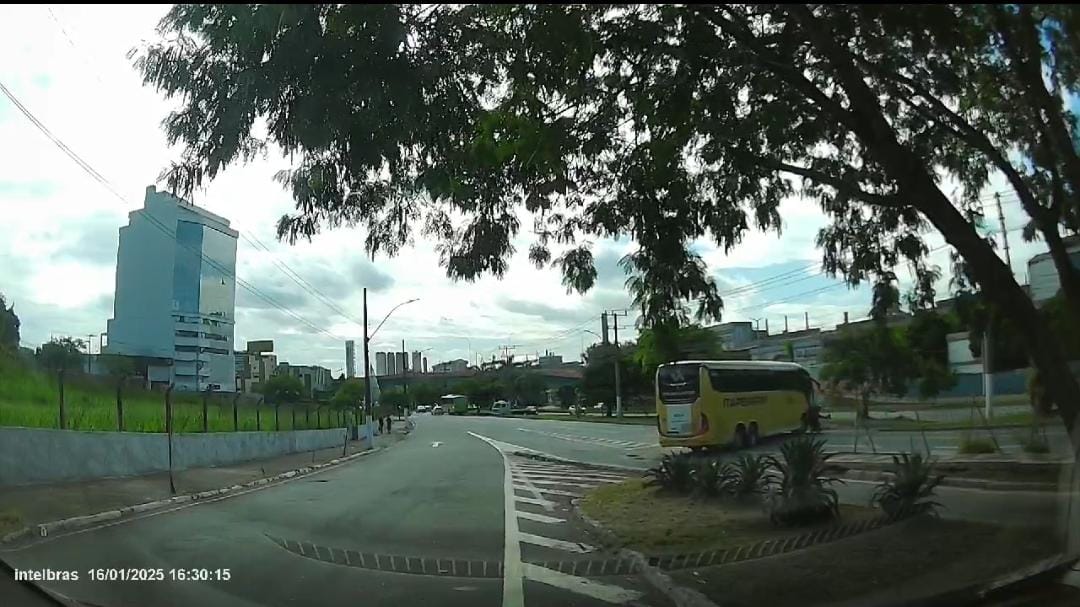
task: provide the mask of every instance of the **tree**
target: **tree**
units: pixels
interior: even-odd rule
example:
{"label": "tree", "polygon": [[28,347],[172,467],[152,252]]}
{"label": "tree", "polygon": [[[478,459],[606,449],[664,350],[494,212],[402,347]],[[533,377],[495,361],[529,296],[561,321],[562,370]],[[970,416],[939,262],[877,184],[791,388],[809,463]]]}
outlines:
{"label": "tree", "polygon": [[2,293],[0,293],[0,355],[5,352],[13,353],[17,351],[20,343],[20,321],[14,310],[14,305],[8,306]]}
{"label": "tree", "polygon": [[331,399],[331,405],[338,408],[347,409],[358,407],[362,405],[366,396],[364,380],[359,378],[350,378],[343,381]]}
{"label": "tree", "polygon": [[293,404],[299,401],[304,391],[304,385],[299,379],[291,375],[284,374],[280,374],[272,377],[263,384],[262,392],[268,404]]}
{"label": "tree", "polygon": [[48,369],[59,372],[80,368],[83,358],[83,350],[86,343],[81,339],[69,337],[60,338],[53,338],[48,342],[37,348],[35,355],[41,365]]}
{"label": "tree", "polygon": [[560,404],[565,407],[569,407],[577,403],[577,391],[574,386],[568,385],[558,387],[557,394]]}
{"label": "tree", "polygon": [[689,244],[704,237],[729,250],[751,229],[780,231],[780,200],[796,195],[816,201],[832,222],[817,235],[825,271],[855,284],[888,282],[899,264],[912,267],[922,299],[933,295],[924,232],[937,229],[985,297],[1016,323],[1069,431],[1080,407],[1080,386],[1065,364],[1063,348],[980,229],[981,198],[992,174],[1002,174],[1030,219],[1024,235],[1046,241],[1070,306],[1080,307],[1080,273],[1070,265],[1061,236],[1080,230],[1080,157],[1074,144],[1078,129],[1063,100],[1080,89],[1080,9],[1070,5],[794,5],[695,6],[607,5],[310,5],[176,5],[161,22],[163,41],[146,47],[136,61],[145,82],[182,102],[163,122],[168,138],[184,150],[165,176],[174,190],[189,191],[234,162],[242,162],[275,145],[297,162],[278,176],[295,198],[297,211],[278,222],[278,236],[291,242],[341,224],[364,226],[367,251],[395,254],[416,226],[435,239],[449,277],[470,280],[484,273],[503,274],[521,223],[515,210],[523,205],[534,217],[531,261],[560,267],[568,290],[588,291],[597,276],[588,237],[628,235],[639,244],[633,263],[641,282],[634,295],[651,323],[682,318],[684,302],[698,302],[704,316],[720,312],[722,301]]}
{"label": "tree", "polygon": [[693,359],[710,359],[722,356],[722,346],[716,333],[696,324],[681,326],[673,322],[656,323],[652,326],[641,330],[637,340],[633,358],[640,366],[645,377],[654,377],[657,365],[678,360]]}
{"label": "tree", "polygon": [[889,393],[899,396],[906,394],[908,381],[912,375],[912,354],[904,340],[902,330],[877,323],[870,329],[860,331],[844,330],[826,344],[823,353],[824,365],[821,372],[821,379],[845,391],[853,392],[859,396],[861,407],[860,417],[869,418],[869,396],[875,393]]}
{"label": "tree", "polygon": [[603,402],[606,406],[605,414],[610,415],[616,401],[615,395],[614,367],[616,354],[619,358],[622,389],[624,397],[648,393],[651,385],[651,376],[646,376],[641,365],[634,358],[639,346],[633,342],[621,343],[617,350],[614,344],[595,344],[589,347],[586,353],[586,364],[583,375],[581,390],[589,403]]}
{"label": "tree", "polygon": [[135,374],[135,364],[131,357],[113,354],[100,356],[109,376],[113,379],[116,388],[117,426],[118,430],[123,431],[124,427],[123,404],[123,387],[128,378]]}

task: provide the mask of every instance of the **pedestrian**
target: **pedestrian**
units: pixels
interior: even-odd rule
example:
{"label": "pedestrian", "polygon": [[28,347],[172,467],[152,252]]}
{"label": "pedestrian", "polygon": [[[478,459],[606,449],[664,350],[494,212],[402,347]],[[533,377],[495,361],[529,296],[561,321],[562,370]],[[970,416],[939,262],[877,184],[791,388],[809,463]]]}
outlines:
{"label": "pedestrian", "polygon": [[387,433],[390,433],[392,428],[392,417],[387,415],[386,422]]}
{"label": "pedestrian", "polygon": [[384,418],[380,417],[378,421],[379,425],[379,434],[382,434],[384,429]]}

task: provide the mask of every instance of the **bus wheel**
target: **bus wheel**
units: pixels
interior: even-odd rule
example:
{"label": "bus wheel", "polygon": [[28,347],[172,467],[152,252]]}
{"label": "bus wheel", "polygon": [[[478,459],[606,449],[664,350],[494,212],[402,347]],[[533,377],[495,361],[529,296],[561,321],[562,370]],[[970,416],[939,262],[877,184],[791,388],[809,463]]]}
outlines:
{"label": "bus wheel", "polygon": [[760,439],[758,426],[756,422],[752,422],[749,427],[749,430],[747,436],[747,443],[749,447],[756,447],[760,443]]}
{"label": "bus wheel", "polygon": [[737,450],[745,448],[747,445],[747,436],[745,427],[741,424],[736,426],[736,427],[733,439],[733,448]]}

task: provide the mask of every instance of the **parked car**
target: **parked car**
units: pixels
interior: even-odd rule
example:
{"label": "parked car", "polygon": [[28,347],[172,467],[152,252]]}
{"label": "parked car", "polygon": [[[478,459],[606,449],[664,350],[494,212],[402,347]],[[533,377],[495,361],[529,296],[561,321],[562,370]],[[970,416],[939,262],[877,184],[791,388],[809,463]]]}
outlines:
{"label": "parked car", "polygon": [[431,408],[430,406],[426,405],[418,405],[416,408],[416,412],[419,413],[426,413],[430,412]]}
{"label": "parked car", "polygon": [[446,413],[445,412],[444,408],[440,405],[435,405],[431,410],[431,414],[434,415],[443,415]]}
{"label": "parked car", "polygon": [[503,416],[509,416],[512,412],[510,403],[504,400],[498,400],[494,402],[491,408],[491,412],[496,415]]}
{"label": "parked car", "polygon": [[529,405],[531,406],[526,406],[524,410],[524,415],[536,415],[538,414],[538,410],[536,406]]}

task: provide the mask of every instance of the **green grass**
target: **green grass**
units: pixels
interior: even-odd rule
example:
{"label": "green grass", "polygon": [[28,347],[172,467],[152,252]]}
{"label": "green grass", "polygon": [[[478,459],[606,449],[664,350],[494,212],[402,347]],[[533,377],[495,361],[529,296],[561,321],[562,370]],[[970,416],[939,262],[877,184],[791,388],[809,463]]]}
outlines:
{"label": "green grass", "polygon": [[0,537],[6,534],[19,529],[23,526],[21,516],[15,509],[5,509],[0,511]]}
{"label": "green grass", "polygon": [[[970,419],[961,421],[922,421],[921,425],[917,420],[907,418],[899,419],[878,419],[872,420],[872,428],[876,430],[889,431],[916,431],[920,429],[929,430],[968,430],[974,428],[984,427],[981,417],[976,417],[974,424]],[[1035,420],[1033,412],[1024,412],[993,416],[987,425],[992,428],[1030,426]],[[845,423],[839,421],[831,426],[844,428]]]}
{"label": "green grass", "polygon": [[[582,512],[598,522],[615,538],[619,547],[626,547],[652,555],[737,546],[772,538],[787,537],[797,533],[829,527],[831,522],[796,529],[772,525],[760,504],[739,504],[733,500],[717,499],[703,499],[666,493],[654,487],[647,487],[644,480],[636,479],[601,487],[588,493],[581,503]],[[841,522],[847,523],[877,516],[875,509],[841,504]]]}
{"label": "green grass", "polygon": [[[58,388],[55,378],[35,371],[0,366],[0,426],[59,428],[59,404]],[[104,381],[75,375],[65,382],[65,398],[68,429],[96,431],[117,431],[115,388]],[[276,425],[273,407],[265,406],[258,410],[250,403],[240,403],[237,408],[237,430],[286,430],[337,427],[341,422],[337,412],[324,408],[318,414],[313,407],[295,405],[297,424],[293,424],[292,406],[281,405]],[[165,394],[128,386],[123,394],[124,430],[136,432],[165,432]],[[175,432],[201,432],[203,428],[201,397],[192,393],[173,393],[173,419]],[[207,409],[207,425],[210,432],[234,431],[231,397],[210,397]]]}
{"label": "green grass", "polygon": [[646,425],[653,426],[657,423],[655,415],[642,416],[638,415],[634,416],[626,416],[621,419],[614,417],[607,417],[600,415],[589,415],[579,418],[573,415],[544,414],[540,414],[536,416],[527,416],[528,419],[550,420],[557,421],[567,421],[620,424],[629,425]]}
{"label": "green grass", "polygon": [[998,449],[990,438],[976,437],[966,435],[961,437],[958,447],[958,453],[965,454],[986,454],[997,453]]}

